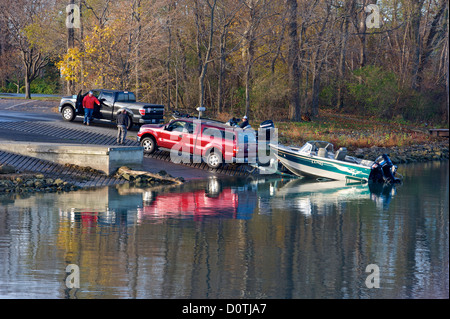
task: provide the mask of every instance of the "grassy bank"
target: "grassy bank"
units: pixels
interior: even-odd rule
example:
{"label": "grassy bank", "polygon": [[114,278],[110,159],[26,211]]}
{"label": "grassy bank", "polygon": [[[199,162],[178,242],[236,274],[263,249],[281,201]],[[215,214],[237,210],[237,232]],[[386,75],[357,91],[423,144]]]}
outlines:
{"label": "grassy bank", "polygon": [[[31,98],[31,100],[42,101],[48,101],[53,102],[58,101],[58,103],[61,99],[61,97],[35,97],[32,93]],[[0,99],[17,100],[28,100],[24,97],[10,96],[2,95],[0,93]]]}
{"label": "grassy bank", "polygon": [[437,138],[430,135],[428,129],[431,128],[432,123],[411,123],[404,121],[388,121],[375,118],[366,118],[358,116],[338,113],[329,110],[322,112],[321,116],[309,122],[280,122],[275,124],[278,129],[280,143],[288,145],[300,145],[309,140],[323,140],[328,141],[334,144],[336,148],[342,147],[346,147],[350,150],[355,150],[359,148],[368,148],[375,147],[388,148],[397,147],[401,148],[416,145],[421,145],[445,141],[443,138]]}

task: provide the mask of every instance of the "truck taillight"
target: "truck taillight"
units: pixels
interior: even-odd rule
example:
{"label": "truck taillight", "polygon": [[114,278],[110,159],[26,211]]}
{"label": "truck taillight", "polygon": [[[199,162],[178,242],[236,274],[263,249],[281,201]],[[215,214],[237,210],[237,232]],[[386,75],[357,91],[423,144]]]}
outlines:
{"label": "truck taillight", "polygon": [[143,116],[146,114],[146,110],[144,108],[140,108],[142,109],[139,109],[139,113]]}

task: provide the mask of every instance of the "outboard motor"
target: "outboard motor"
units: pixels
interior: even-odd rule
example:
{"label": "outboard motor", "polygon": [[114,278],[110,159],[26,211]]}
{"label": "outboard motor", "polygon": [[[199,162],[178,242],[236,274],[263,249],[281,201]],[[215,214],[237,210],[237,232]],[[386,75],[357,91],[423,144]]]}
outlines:
{"label": "outboard motor", "polygon": [[373,164],[371,173],[369,179],[375,182],[385,182],[393,184],[401,181],[394,176],[396,171],[396,167],[392,163],[388,155],[384,154],[377,158],[374,164]]}
{"label": "outboard motor", "polygon": [[275,129],[274,124],[272,120],[267,120],[262,122],[261,122],[259,130],[258,129],[259,133],[265,133],[265,140],[267,143],[270,142],[271,137],[272,135],[272,131]]}
{"label": "outboard motor", "polygon": [[378,162],[374,162],[374,163],[372,166],[371,171],[369,177],[369,181],[380,184],[384,183],[384,178],[382,169]]}

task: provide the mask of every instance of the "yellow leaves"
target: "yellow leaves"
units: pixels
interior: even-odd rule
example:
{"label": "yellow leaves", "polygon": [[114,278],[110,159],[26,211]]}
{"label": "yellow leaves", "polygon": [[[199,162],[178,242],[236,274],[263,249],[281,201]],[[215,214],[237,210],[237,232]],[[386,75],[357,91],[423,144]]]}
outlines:
{"label": "yellow leaves", "polygon": [[60,70],[62,76],[68,81],[74,81],[79,82],[79,76],[81,64],[81,60],[83,56],[83,54],[78,48],[69,49],[69,50],[56,65]]}
{"label": "yellow leaves", "polygon": [[[69,49],[67,53],[62,56],[57,64],[61,71],[61,75],[68,81],[74,81],[78,83],[84,82],[84,84],[88,83],[93,84],[98,87],[104,84],[105,78],[111,71],[111,54],[114,52],[116,43],[115,38],[117,28],[113,25],[102,26],[95,26],[90,34],[86,35],[82,41],[83,50],[77,47],[72,49]],[[108,77],[110,83],[112,78]]]}

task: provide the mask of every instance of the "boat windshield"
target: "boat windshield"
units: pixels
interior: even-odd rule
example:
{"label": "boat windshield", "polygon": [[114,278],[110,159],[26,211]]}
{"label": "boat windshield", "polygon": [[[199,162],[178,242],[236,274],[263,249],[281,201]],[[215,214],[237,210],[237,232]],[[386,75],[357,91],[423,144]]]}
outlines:
{"label": "boat windshield", "polygon": [[310,153],[312,149],[312,145],[308,143],[304,144],[299,150],[299,152],[306,153]]}
{"label": "boat windshield", "polygon": [[330,143],[325,141],[309,141],[301,147],[299,151],[299,152],[306,153],[317,152],[320,148],[324,148],[328,151],[331,152],[335,151],[334,150],[333,144]]}

